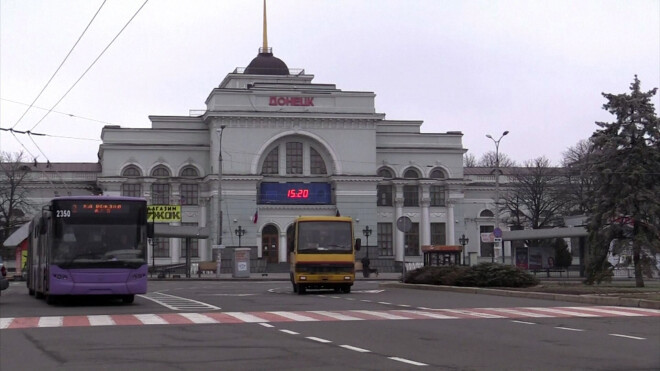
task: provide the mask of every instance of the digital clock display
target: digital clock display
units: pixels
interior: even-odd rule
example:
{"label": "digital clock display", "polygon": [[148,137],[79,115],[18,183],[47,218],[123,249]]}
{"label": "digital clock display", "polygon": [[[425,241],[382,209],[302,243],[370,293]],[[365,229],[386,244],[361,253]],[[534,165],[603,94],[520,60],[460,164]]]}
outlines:
{"label": "digital clock display", "polygon": [[329,183],[303,183],[299,182],[285,183],[263,182],[260,186],[259,204],[331,204],[332,199],[331,194],[331,187]]}

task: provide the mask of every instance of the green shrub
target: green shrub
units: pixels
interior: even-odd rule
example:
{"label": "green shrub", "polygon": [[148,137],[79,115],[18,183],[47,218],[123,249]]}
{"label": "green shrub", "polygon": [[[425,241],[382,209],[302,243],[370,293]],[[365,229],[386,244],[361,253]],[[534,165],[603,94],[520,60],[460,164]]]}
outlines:
{"label": "green shrub", "polygon": [[406,283],[420,284],[443,285],[474,287],[527,287],[536,285],[539,283],[538,279],[526,271],[514,266],[505,265],[494,263],[484,263],[471,267],[457,266],[449,266],[437,267],[427,266],[408,272],[405,278]]}

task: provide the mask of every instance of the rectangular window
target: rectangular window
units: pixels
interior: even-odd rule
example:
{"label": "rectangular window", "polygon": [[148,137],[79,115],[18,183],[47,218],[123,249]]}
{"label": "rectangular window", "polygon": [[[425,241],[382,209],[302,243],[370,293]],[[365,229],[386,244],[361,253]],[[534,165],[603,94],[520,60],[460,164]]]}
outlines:
{"label": "rectangular window", "polygon": [[393,196],[392,185],[377,185],[377,206],[393,206]]}
{"label": "rectangular window", "polygon": [[170,257],[170,243],[169,238],[153,238],[153,249],[154,257],[159,258],[165,258]]}
{"label": "rectangular window", "polygon": [[183,205],[198,205],[199,189],[198,184],[180,184],[180,197],[181,195],[180,204]]}
{"label": "rectangular window", "polygon": [[286,145],[286,174],[303,174],[303,144],[300,142],[287,142]]}
{"label": "rectangular window", "polygon": [[430,228],[431,226],[431,245],[446,245],[446,223],[431,223]]}
{"label": "rectangular window", "polygon": [[416,185],[405,185],[403,188],[404,202],[404,206],[419,206],[419,187]]}
{"label": "rectangular window", "polygon": [[377,223],[377,239],[379,256],[393,256],[393,223]]}
{"label": "rectangular window", "polygon": [[482,234],[491,234],[494,230],[494,226],[490,225],[491,226],[480,226],[480,248],[480,253],[482,257],[494,257],[494,242],[483,242],[483,238],[481,238]]}
{"label": "rectangular window", "polygon": [[141,197],[142,195],[141,184],[122,184],[122,188],[121,192],[122,196],[131,197]]}
{"label": "rectangular window", "polygon": [[419,235],[419,223],[412,223],[412,226],[409,232],[406,232],[404,236],[405,254],[407,256],[420,256]]}
{"label": "rectangular window", "polygon": [[161,183],[153,183],[152,186],[152,196],[151,194],[152,201],[151,203],[155,205],[169,205],[170,191],[170,185]]}
{"label": "rectangular window", "polygon": [[446,206],[445,201],[445,187],[443,186],[431,186],[430,189],[430,206]]}
{"label": "rectangular window", "polygon": [[[197,238],[191,238],[190,240],[191,258],[199,258],[199,242]],[[185,262],[186,252],[186,238],[181,238],[180,245],[180,256]],[[198,226],[198,223],[180,223],[184,226]]]}

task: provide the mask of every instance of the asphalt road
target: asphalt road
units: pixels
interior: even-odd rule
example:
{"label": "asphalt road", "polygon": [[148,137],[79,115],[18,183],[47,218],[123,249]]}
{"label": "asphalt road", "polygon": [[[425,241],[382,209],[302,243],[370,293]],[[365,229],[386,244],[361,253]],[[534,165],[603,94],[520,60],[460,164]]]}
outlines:
{"label": "asphalt road", "polygon": [[177,370],[219,369],[236,370],[326,370],[349,369],[372,370],[407,370],[421,368],[448,370],[557,370],[565,369],[622,370],[660,370],[660,311],[587,305],[567,302],[435,291],[382,288],[374,281],[357,281],[352,293],[314,292],[304,296],[292,294],[289,282],[280,281],[150,281],[148,295],[138,298],[130,305],[101,300],[76,300],[53,306],[29,296],[23,282],[15,282],[0,296],[0,370],[102,370],[106,369]]}

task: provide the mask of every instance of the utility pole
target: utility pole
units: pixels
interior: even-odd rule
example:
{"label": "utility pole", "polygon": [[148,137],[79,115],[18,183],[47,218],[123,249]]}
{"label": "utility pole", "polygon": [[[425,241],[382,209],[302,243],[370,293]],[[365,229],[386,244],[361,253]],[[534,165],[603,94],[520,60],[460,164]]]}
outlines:
{"label": "utility pole", "polygon": [[220,125],[220,127],[217,131],[219,140],[218,143],[219,150],[218,159],[218,198],[217,202],[218,214],[218,230],[216,242],[216,245],[222,245],[222,228],[223,224],[222,209],[222,177],[223,173],[222,144],[222,135],[226,125]]}
{"label": "utility pole", "polygon": [[[500,225],[500,214],[499,203],[500,199],[499,182],[500,171],[499,162],[499,144],[503,137],[507,135],[510,132],[505,130],[498,140],[496,140],[489,134],[485,135],[495,143],[496,149],[496,193],[495,208],[496,206],[495,215],[495,230],[499,233],[501,232]],[[505,263],[504,247],[502,242],[502,262]],[[494,250],[493,252],[492,260],[494,263]]]}

